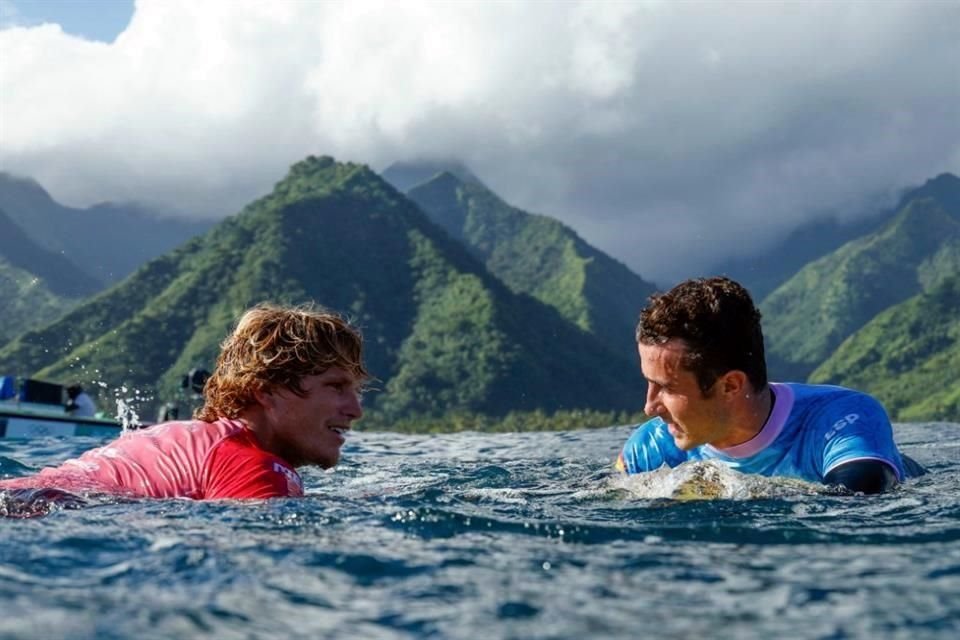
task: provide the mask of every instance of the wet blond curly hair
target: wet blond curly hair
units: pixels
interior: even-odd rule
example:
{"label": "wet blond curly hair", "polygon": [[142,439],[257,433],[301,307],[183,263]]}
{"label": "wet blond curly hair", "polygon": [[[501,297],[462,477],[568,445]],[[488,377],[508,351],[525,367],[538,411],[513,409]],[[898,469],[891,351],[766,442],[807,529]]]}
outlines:
{"label": "wet blond curly hair", "polygon": [[284,387],[302,397],[305,392],[301,384],[304,377],[319,374],[333,367],[339,367],[351,374],[361,383],[370,378],[362,362],[362,335],[342,317],[317,305],[283,306],[264,302],[246,311],[239,320],[233,332],[224,340],[214,371],[204,386],[204,405],[193,414],[196,419],[211,422],[223,417],[236,419],[243,410],[255,403],[255,392]]}

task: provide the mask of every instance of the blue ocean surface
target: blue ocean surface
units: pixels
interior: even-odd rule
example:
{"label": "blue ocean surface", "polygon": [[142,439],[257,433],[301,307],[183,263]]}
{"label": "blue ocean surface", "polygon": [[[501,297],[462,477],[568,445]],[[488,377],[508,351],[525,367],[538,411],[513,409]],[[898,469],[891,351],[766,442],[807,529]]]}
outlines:
{"label": "blue ocean surface", "polygon": [[[414,435],[362,432],[350,434],[341,465],[333,471],[305,470],[308,498],[257,502],[87,499],[86,503],[48,507],[38,517],[0,519],[0,638],[626,638],[958,638],[960,633],[960,424],[896,424],[900,447],[931,472],[881,497],[841,496],[815,484],[741,476],[712,465],[687,466],[624,479],[610,470],[630,427],[551,433]],[[77,455],[103,439],[0,441],[0,476],[18,476]]]}

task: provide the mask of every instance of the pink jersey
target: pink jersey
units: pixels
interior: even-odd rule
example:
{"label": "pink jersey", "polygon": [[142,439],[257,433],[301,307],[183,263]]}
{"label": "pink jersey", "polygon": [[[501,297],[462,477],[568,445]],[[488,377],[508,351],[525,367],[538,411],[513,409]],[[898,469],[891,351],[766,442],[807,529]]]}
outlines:
{"label": "pink jersey", "polygon": [[143,430],[128,432],[105,446],[88,451],[56,468],[46,468],[33,476],[0,481],[0,489],[44,488],[51,487],[72,491],[119,493],[138,497],[207,499],[303,496],[302,480],[292,466],[285,461],[261,449],[253,433],[237,420],[221,419],[215,422],[187,421],[162,423]]}

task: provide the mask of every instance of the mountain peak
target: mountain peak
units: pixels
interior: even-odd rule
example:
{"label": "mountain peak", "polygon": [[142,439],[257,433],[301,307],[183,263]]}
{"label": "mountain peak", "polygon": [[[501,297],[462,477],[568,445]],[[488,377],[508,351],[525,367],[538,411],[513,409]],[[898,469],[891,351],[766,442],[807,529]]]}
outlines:
{"label": "mountain peak", "polygon": [[288,173],[281,182],[302,181],[308,181],[316,186],[325,185],[332,187],[341,182],[350,175],[364,168],[364,165],[347,162],[343,163],[337,162],[333,157],[325,155],[321,156],[310,155],[292,165]]}
{"label": "mountain peak", "polygon": [[960,218],[960,178],[950,173],[944,172],[933,178],[927,180],[922,186],[907,192],[902,198],[897,208],[898,211],[908,205],[911,201],[928,198],[935,200],[950,214],[956,218]]}
{"label": "mountain peak", "polygon": [[915,193],[921,196],[934,197],[942,200],[955,201],[960,199],[960,178],[950,173],[945,172],[940,174],[934,178],[927,180]]}
{"label": "mountain peak", "polygon": [[293,164],[289,173],[296,174],[304,174],[331,169],[339,163],[331,156],[327,155],[318,156],[310,155],[303,159]]}
{"label": "mountain peak", "polygon": [[401,192],[405,192],[432,179],[441,174],[446,173],[450,174],[463,183],[483,185],[482,181],[458,160],[415,160],[413,161],[398,161],[387,167],[381,174],[383,178]]}
{"label": "mountain peak", "polygon": [[954,188],[960,188],[960,177],[948,172],[944,172],[932,179],[927,181],[926,185],[937,184],[947,186],[951,186]]}
{"label": "mountain peak", "polygon": [[0,190],[4,195],[5,200],[32,205],[38,202],[45,204],[53,202],[53,198],[38,182],[31,178],[23,177],[0,171]]}
{"label": "mountain peak", "polygon": [[285,202],[326,195],[338,190],[377,192],[383,194],[387,191],[393,191],[389,185],[366,165],[352,162],[339,162],[329,155],[319,156],[311,155],[292,165],[286,176],[275,185],[271,198],[279,198]]}
{"label": "mountain peak", "polygon": [[465,181],[456,176],[454,173],[445,170],[435,175],[430,181],[441,185],[450,186],[458,186],[465,183]]}

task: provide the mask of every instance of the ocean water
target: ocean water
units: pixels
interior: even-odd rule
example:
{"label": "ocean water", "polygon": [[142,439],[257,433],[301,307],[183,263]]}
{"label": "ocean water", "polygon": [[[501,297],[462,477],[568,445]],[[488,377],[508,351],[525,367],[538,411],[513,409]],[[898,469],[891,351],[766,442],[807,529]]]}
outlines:
{"label": "ocean water", "polygon": [[[42,508],[39,517],[0,519],[0,638],[637,638],[956,638],[960,632],[960,424],[897,424],[900,447],[932,471],[891,493],[872,497],[839,496],[811,483],[743,477],[707,464],[625,479],[610,471],[612,462],[630,427],[556,433],[413,435],[358,432],[348,440],[341,465],[333,471],[306,470],[307,499],[209,503],[180,500],[93,501]],[[90,440],[0,441],[0,475],[19,475],[77,454],[103,441]]]}

